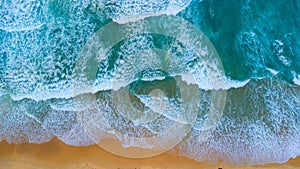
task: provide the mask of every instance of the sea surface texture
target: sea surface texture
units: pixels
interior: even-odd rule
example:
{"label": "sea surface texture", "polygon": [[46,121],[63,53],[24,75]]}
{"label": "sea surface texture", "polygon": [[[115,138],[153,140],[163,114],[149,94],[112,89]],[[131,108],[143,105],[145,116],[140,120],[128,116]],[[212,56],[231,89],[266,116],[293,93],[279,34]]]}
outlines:
{"label": "sea surface texture", "polygon": [[[222,162],[235,165],[249,165],[282,162],[300,155],[300,0],[294,0],[138,0],[1,0],[0,5],[0,140],[15,144],[26,143],[39,144],[47,142],[56,137],[71,146],[86,146],[98,143],[101,139],[114,136],[119,139],[123,147],[133,146],[146,149],[168,147],[174,139],[183,137],[169,152],[205,163],[215,163]],[[192,25],[201,32],[201,36],[193,36],[189,25],[181,24],[181,19]],[[159,34],[160,28],[166,28],[170,34]],[[203,43],[188,43],[197,38],[203,40]],[[161,136],[158,145],[156,141],[147,139]],[[145,28],[153,32],[140,32]],[[189,74],[195,79],[190,80]]]}

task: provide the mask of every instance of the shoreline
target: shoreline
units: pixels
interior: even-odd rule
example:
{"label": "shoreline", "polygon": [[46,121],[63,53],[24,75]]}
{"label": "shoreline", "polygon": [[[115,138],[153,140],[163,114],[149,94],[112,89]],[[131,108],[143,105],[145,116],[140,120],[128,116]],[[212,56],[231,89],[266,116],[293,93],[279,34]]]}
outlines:
{"label": "shoreline", "polygon": [[107,152],[96,145],[84,147],[76,147],[67,145],[57,139],[54,139],[48,143],[38,144],[30,144],[26,143],[18,145],[13,144],[9,144],[4,141],[0,142],[0,169],[74,169],[148,169],[218,169],[220,168],[225,169],[229,168],[242,169],[266,169],[264,168],[273,169],[300,169],[300,156],[294,159],[290,159],[288,162],[281,164],[273,163],[264,165],[242,166],[233,166],[220,164],[214,165],[205,164],[194,160],[168,153],[165,153],[161,155],[149,158],[141,159],[132,159],[120,157]]}

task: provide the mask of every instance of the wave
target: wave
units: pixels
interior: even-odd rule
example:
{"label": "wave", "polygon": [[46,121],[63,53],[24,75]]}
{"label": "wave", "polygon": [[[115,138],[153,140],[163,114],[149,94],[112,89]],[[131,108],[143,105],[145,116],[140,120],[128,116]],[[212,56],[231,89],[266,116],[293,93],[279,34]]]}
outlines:
{"label": "wave", "polygon": [[[286,17],[279,21],[269,20],[294,11],[293,6],[288,2],[281,5],[289,7],[283,12],[268,13],[269,17],[264,16],[267,9],[253,8],[251,2],[240,5],[232,1],[221,2],[207,1],[181,1],[177,4],[173,1],[152,1],[138,3],[130,0],[122,1],[108,0],[96,5],[90,2],[76,1],[72,3],[53,0],[47,4],[48,12],[46,17],[44,11],[33,11],[44,6],[44,1],[26,1],[25,5],[32,2],[26,10],[17,10],[17,18],[6,18],[14,15],[6,14],[0,20],[0,27],[8,31],[0,31],[0,140],[5,140],[10,143],[44,143],[56,137],[70,145],[77,146],[85,146],[94,144],[110,135],[116,135],[124,147],[135,146],[143,148],[154,147],[145,138],[143,143],[136,139],[155,136],[165,132],[172,126],[173,134],[165,135],[160,142],[179,135],[175,126],[182,127],[192,121],[188,116],[175,116],[179,111],[183,96],[191,100],[192,105],[187,105],[192,115],[197,114],[190,133],[178,146],[173,149],[176,154],[197,160],[212,163],[220,161],[237,165],[283,162],[300,154],[300,123],[299,66],[297,45],[299,41],[292,32],[296,30],[293,17]],[[112,19],[119,23],[128,24],[126,29],[120,24],[113,23],[123,31],[130,32],[139,21],[147,25],[146,20],[151,20],[152,28],[158,25],[167,27],[171,24],[150,18],[156,14],[181,15],[205,31],[218,50],[225,72],[221,69],[219,60],[215,58],[202,59],[195,52],[205,55],[213,54],[212,50],[195,47],[191,41],[198,36],[188,31],[189,25],[184,27],[178,22],[171,22],[183,32],[177,40],[169,36],[160,36],[154,33],[144,34],[138,29],[134,29],[135,36],[126,37],[107,51],[93,34]],[[180,84],[198,88],[192,91],[182,87],[182,93],[170,92],[167,98],[162,89],[146,93],[151,87],[174,78]],[[214,109],[213,92],[227,92],[224,111]],[[112,29],[101,34],[109,40],[105,42],[113,42],[112,33],[117,36],[117,32]],[[102,55],[94,60],[88,60],[94,51],[89,49],[95,47]],[[278,11],[273,9],[274,5],[260,5],[271,11]],[[223,20],[232,20],[232,16],[236,17],[231,24],[224,24]],[[135,114],[128,113],[129,108],[135,108]],[[278,23],[291,26],[278,28]],[[90,53],[80,53],[83,47]],[[44,25],[40,29],[30,29],[40,25]],[[84,124],[89,124],[89,131],[84,128]],[[168,35],[177,33],[171,29]],[[91,65],[95,65],[94,69],[86,69]],[[160,106],[155,106],[157,102],[164,103]],[[149,88],[140,89],[141,84]],[[150,117],[144,112],[152,112]],[[82,55],[83,60],[76,60]],[[165,15],[157,18],[168,18]],[[127,105],[129,100],[133,105]],[[133,139],[127,135],[134,135]],[[121,94],[117,92],[126,90]]]}
{"label": "wave", "polygon": [[234,88],[239,88],[243,87],[251,81],[251,79],[245,80],[243,81],[233,80],[229,77],[227,77],[226,80],[227,88],[221,88],[224,90],[228,90]]}
{"label": "wave", "polygon": [[282,163],[288,161],[289,158],[298,156],[300,152],[300,129],[299,115],[300,109],[300,90],[299,86],[290,85],[282,81],[277,77],[250,81],[244,88],[232,89],[227,92],[227,101],[219,127],[214,132],[207,142],[203,142],[198,130],[193,130],[187,138],[175,150],[179,155],[188,157],[203,162],[212,163],[216,163],[220,162],[237,165],[247,165],[273,163],[273,162]]}
{"label": "wave", "polygon": [[[17,61],[14,54],[6,59],[6,70],[4,70],[4,78],[8,87],[7,92],[16,100],[20,100],[24,98],[28,98],[36,100],[45,100],[53,98],[69,98],[80,94],[89,93],[95,93],[102,90],[116,90],[140,78],[144,79],[148,78],[153,79],[162,78],[167,75],[153,74],[157,70],[167,72],[168,76],[184,75],[184,79],[197,84],[201,88],[208,89],[221,88],[224,77],[220,62],[216,53],[207,41],[206,36],[194,37],[203,40],[203,45],[208,45],[202,49],[187,44],[192,44],[192,39],[188,38],[193,35],[184,30],[180,30],[188,37],[181,39],[181,43],[186,43],[187,49],[181,47],[180,43],[169,37],[156,34],[143,35],[142,34],[131,37],[125,37],[121,44],[116,43],[115,48],[110,49],[100,48],[105,52],[95,58],[90,58],[94,56],[90,52],[94,50],[92,45],[99,45],[95,49],[101,47],[102,41],[91,41],[99,36],[97,33],[92,39],[90,39],[78,57],[71,54],[64,57],[60,55],[55,56],[51,55],[43,55],[43,51],[36,51],[42,58],[35,60],[35,56],[30,55],[23,57],[16,55]],[[162,49],[156,49],[154,45],[161,38],[166,38],[171,45],[169,51]],[[151,18],[149,23],[145,21],[146,25],[142,25],[156,30],[153,25],[149,25],[152,21],[160,23],[168,29],[168,23],[160,21],[169,18],[164,16],[158,20]],[[130,25],[119,25],[113,29],[119,28],[125,30],[129,30],[137,25],[134,24]],[[91,63],[91,59],[101,60],[99,64]],[[105,34],[115,30],[102,28]],[[202,56],[199,56],[192,51],[194,49]],[[177,24],[181,24],[180,19],[176,19]],[[176,56],[185,53],[181,58]],[[25,44],[20,45],[26,50]],[[112,50],[118,51],[111,55]],[[31,33],[20,34],[23,35],[31,35]],[[40,32],[32,34],[38,36]],[[96,69],[91,69],[92,65]],[[38,45],[34,44],[39,50]],[[26,54],[30,51],[24,51]],[[15,40],[13,36],[11,40]],[[33,58],[34,62],[31,62]]]}
{"label": "wave", "polygon": [[[299,117],[300,97],[299,86],[291,85],[281,80],[277,77],[252,80],[243,87],[239,88],[233,88],[227,91],[227,100],[223,114],[217,122],[217,128],[209,135],[207,140],[203,139],[203,131],[213,129],[204,127],[211,104],[211,91],[198,89],[202,96],[200,105],[197,120],[187,138],[176,147],[172,151],[180,155],[204,162],[215,163],[219,161],[236,165],[253,164],[260,164],[274,162],[285,162],[290,158],[299,155],[300,145]],[[109,117],[115,113],[110,113],[113,109],[109,102],[114,100],[114,92],[103,91],[96,94],[95,100],[91,100],[89,106],[85,103],[81,104],[85,107],[79,111],[73,111],[69,102],[55,100],[37,101],[26,99],[19,101],[14,101],[7,95],[1,97],[0,122],[0,140],[5,140],[10,143],[41,143],[50,141],[53,137],[57,137],[67,144],[75,146],[85,146],[95,144],[96,140],[82,126],[83,122],[91,125],[93,134],[97,136],[98,141],[107,137],[107,133],[117,133],[115,131],[130,134],[134,134],[138,137],[148,137],[145,128],[155,134],[163,132],[170,126],[174,125],[174,118],[163,118],[159,115],[152,117],[145,116],[149,121],[146,123],[138,124],[145,130],[128,130],[128,128],[136,128],[137,123],[126,123],[118,117]],[[148,142],[136,144],[126,138],[118,136],[124,147],[132,145],[144,147],[149,146]],[[153,107],[151,98],[141,98],[146,107]],[[78,103],[85,101],[88,95],[75,99]],[[154,123],[153,119],[160,119]],[[158,96],[154,92],[154,96]]]}
{"label": "wave", "polygon": [[14,32],[23,31],[27,31],[31,30],[38,29],[45,25],[45,23],[41,23],[43,24],[38,25],[23,27],[15,27],[17,26],[9,27],[0,27],[0,29],[8,32]]}
{"label": "wave", "polygon": [[147,18],[145,17],[164,15],[175,15],[186,8],[191,2],[191,0],[184,0],[180,1],[172,0],[166,0],[160,1],[162,0],[141,1],[127,0],[122,1],[114,0],[109,0],[107,1],[103,1],[102,4],[105,14],[116,22],[122,24],[130,22],[135,22],[142,19]]}
{"label": "wave", "polygon": [[[24,99],[31,99],[37,101],[52,99],[68,99],[72,100],[72,98],[78,96],[89,93],[94,94],[100,91],[113,89],[114,91],[118,91],[120,88],[125,87],[130,84],[138,80],[139,79],[131,79],[131,81],[123,82],[117,82],[114,80],[108,81],[97,86],[92,85],[81,88],[72,89],[72,87],[68,88],[64,86],[60,88],[54,90],[50,88],[50,89],[45,86],[41,89],[37,89],[29,94],[17,95],[10,93],[4,89],[0,90],[0,96],[4,95],[9,94],[14,101],[18,101]],[[279,76],[270,76],[248,79],[243,81],[237,80],[232,80],[231,77],[227,77],[225,80],[226,85],[219,87],[213,87],[210,85],[206,85],[212,82],[204,83],[199,83],[195,82],[195,79],[190,77],[186,78],[184,74],[175,74],[170,76],[171,77],[175,76],[181,77],[183,81],[189,84],[197,84],[199,89],[208,90],[227,90],[241,88],[245,86],[252,81],[266,78],[275,77]],[[167,77],[161,76],[159,77],[145,78],[140,79],[146,81],[152,82],[150,81],[162,80]],[[294,73],[294,77],[292,81],[294,84],[300,86],[299,75],[295,74]],[[59,105],[54,106],[53,104],[53,108],[60,109]]]}

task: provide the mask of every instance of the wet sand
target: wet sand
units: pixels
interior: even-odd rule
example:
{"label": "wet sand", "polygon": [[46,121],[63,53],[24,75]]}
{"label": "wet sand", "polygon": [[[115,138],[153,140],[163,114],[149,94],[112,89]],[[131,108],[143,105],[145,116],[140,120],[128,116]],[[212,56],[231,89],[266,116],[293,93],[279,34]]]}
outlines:
{"label": "wet sand", "polygon": [[98,146],[97,145],[85,147],[77,147],[69,146],[58,140],[56,138],[50,142],[39,145],[29,144],[14,145],[3,142],[0,143],[0,169],[220,169],[218,168],[227,169],[300,169],[300,157],[290,160],[286,163],[282,164],[272,164],[252,166],[235,167],[221,164],[215,165],[209,165],[186,158],[167,153],[155,157],[144,159],[130,159],[119,157],[105,151]]}

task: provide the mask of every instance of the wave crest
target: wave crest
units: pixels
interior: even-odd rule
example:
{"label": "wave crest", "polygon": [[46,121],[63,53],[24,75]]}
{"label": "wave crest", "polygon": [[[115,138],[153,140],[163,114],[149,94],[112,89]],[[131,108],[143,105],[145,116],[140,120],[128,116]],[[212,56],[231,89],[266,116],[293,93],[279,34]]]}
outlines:
{"label": "wave crest", "polygon": [[119,23],[122,24],[129,22],[134,22],[145,18],[151,16],[157,16],[165,14],[168,15],[175,15],[179,12],[187,7],[191,2],[191,0],[183,0],[179,1],[175,0],[155,0],[145,1],[125,0],[121,1],[117,0],[107,0],[102,2],[103,7],[106,14],[108,16],[114,20],[114,21]]}

